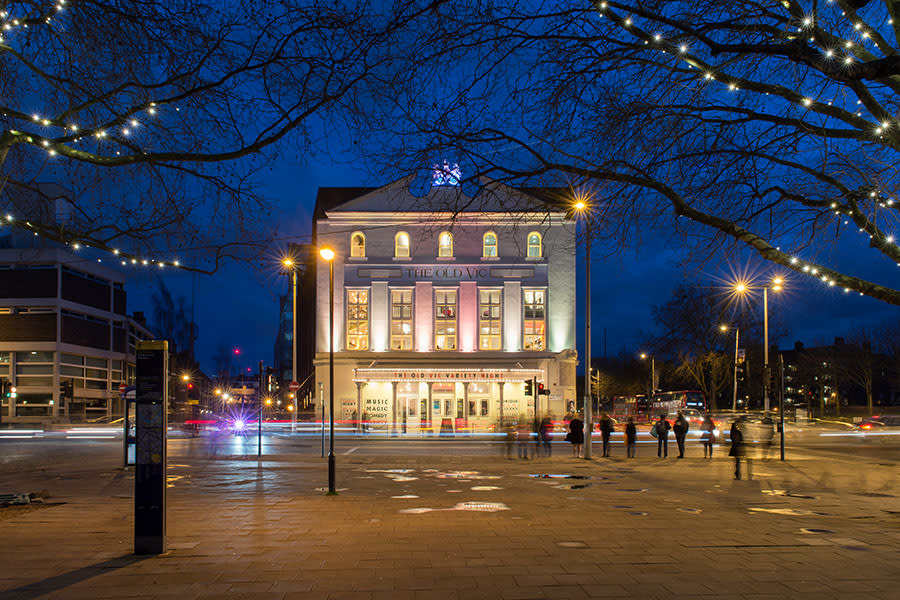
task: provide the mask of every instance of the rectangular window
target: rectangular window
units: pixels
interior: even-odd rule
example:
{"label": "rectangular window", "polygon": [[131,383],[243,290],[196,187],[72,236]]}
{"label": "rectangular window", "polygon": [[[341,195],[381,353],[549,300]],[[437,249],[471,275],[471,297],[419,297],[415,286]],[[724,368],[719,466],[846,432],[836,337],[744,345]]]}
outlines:
{"label": "rectangular window", "polygon": [[546,294],[545,290],[524,290],[524,350],[530,350],[543,351],[545,348],[545,327],[546,317],[545,304]]}
{"label": "rectangular window", "polygon": [[412,350],[412,343],[413,307],[412,303],[413,291],[410,289],[393,289],[391,292],[391,349],[396,350]]}
{"label": "rectangular window", "polygon": [[368,331],[369,323],[368,290],[347,290],[347,350],[368,350]]}
{"label": "rectangular window", "polygon": [[500,350],[501,336],[501,290],[479,290],[479,346],[480,350]]}
{"label": "rectangular window", "polygon": [[456,319],[457,309],[457,294],[456,290],[435,290],[435,350],[456,350],[457,334],[457,323]]}
{"label": "rectangular window", "polygon": [[29,352],[16,352],[16,362],[19,363],[27,362],[40,363],[52,363],[54,359],[54,355],[53,352],[33,351]]}

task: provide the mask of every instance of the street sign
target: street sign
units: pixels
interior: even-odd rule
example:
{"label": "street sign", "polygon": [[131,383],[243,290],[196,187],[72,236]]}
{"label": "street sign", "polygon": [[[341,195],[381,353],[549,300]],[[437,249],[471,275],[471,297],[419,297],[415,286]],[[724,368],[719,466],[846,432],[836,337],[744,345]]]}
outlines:
{"label": "street sign", "polygon": [[122,383],[121,382],[118,388],[120,394],[124,394],[127,390],[128,387],[126,383]]}
{"label": "street sign", "polygon": [[291,381],[289,385],[289,390],[292,392],[296,392],[300,389],[300,385],[299,382],[295,381]]}

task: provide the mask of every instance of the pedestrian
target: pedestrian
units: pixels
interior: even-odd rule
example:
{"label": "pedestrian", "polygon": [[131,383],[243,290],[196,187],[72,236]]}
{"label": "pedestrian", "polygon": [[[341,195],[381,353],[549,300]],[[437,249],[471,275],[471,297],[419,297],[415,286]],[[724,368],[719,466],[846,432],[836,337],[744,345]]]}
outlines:
{"label": "pedestrian", "polygon": [[715,424],[709,415],[706,415],[702,424],[701,425],[701,430],[704,431],[702,439],[703,439],[704,453],[704,458],[712,459],[713,449],[713,445],[715,442]]}
{"label": "pedestrian", "polygon": [[578,458],[582,457],[582,449],[584,441],[584,422],[578,417],[578,413],[575,413],[569,423],[569,432],[566,438],[572,445],[573,449],[573,457]]}
{"label": "pedestrian", "polygon": [[774,428],[774,420],[767,414],[762,421],[760,445],[764,453],[763,460],[768,462],[774,438],[775,429]]}
{"label": "pedestrian", "polygon": [[545,415],[541,421],[540,430],[540,438],[543,444],[544,450],[547,457],[552,457],[552,437],[553,423],[550,415]]}
{"label": "pedestrian", "polygon": [[369,416],[366,410],[362,414],[361,425],[362,431],[364,435],[367,434],[369,426]]}
{"label": "pedestrian", "polygon": [[629,417],[625,432],[625,437],[627,449],[627,454],[628,458],[634,458],[636,454],[636,438],[637,434],[635,422],[633,417]]}
{"label": "pedestrian", "polygon": [[541,421],[536,415],[532,423],[532,434],[534,441],[534,452],[533,456],[536,458],[540,456],[541,452],[542,443],[541,432]]}
{"label": "pedestrian", "polygon": [[614,430],[614,426],[613,421],[605,411],[601,416],[600,423],[600,428],[602,440],[603,452],[604,457],[610,457],[610,450],[609,448],[611,435]]}
{"label": "pedestrian", "polygon": [[673,429],[678,447],[679,453],[678,459],[683,459],[684,456],[686,436],[689,430],[689,423],[685,418],[683,412],[679,411]]}
{"label": "pedestrian", "polygon": [[353,429],[358,433],[360,429],[360,424],[358,420],[358,415],[357,411],[354,410],[351,415],[351,422],[353,425]]}
{"label": "pedestrian", "polygon": [[741,480],[741,458],[745,460],[747,468],[747,479],[752,481],[752,467],[751,463],[744,440],[744,420],[738,417],[732,424],[730,431],[731,449],[729,453],[735,460],[735,480]]}
{"label": "pedestrian", "polygon": [[528,460],[530,431],[528,424],[524,415],[521,415],[518,421],[517,431],[518,447],[518,455],[520,459]]}
{"label": "pedestrian", "polygon": [[668,454],[668,433],[671,428],[670,424],[666,419],[664,414],[661,414],[654,427],[658,443],[658,458],[667,458]]}
{"label": "pedestrian", "polygon": [[505,434],[505,438],[506,442],[504,446],[505,450],[505,459],[513,459],[513,447],[515,443],[517,435],[515,424],[516,423],[512,421],[504,425],[500,424]]}

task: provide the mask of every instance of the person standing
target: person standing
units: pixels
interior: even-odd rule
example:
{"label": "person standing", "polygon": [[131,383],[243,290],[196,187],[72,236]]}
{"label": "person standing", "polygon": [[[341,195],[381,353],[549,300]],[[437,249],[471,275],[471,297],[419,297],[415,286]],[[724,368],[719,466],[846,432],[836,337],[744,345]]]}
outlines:
{"label": "person standing", "polygon": [[636,440],[637,432],[633,417],[629,417],[629,419],[625,429],[625,438],[627,450],[627,458],[634,458],[636,454]]}
{"label": "person standing", "polygon": [[689,424],[681,411],[679,411],[673,429],[678,447],[679,453],[678,459],[683,459],[684,456],[686,436],[689,430]]}
{"label": "person standing", "polygon": [[658,458],[667,458],[668,454],[668,433],[671,428],[670,424],[666,419],[664,414],[661,414],[655,425],[655,430],[658,443]]}
{"label": "person standing", "polygon": [[521,415],[518,421],[517,429],[518,449],[518,455],[520,459],[528,460],[529,446],[530,430],[524,415]]}
{"label": "person standing", "polygon": [[600,428],[602,440],[603,453],[603,457],[610,457],[610,452],[609,448],[611,435],[614,430],[614,426],[613,421],[606,412],[603,412],[600,421]]}
{"label": "person standing", "polygon": [[752,481],[752,467],[744,441],[743,420],[737,419],[732,424],[730,431],[731,449],[729,453],[735,460],[735,480],[741,480],[741,458],[745,459],[747,466],[747,479]]}
{"label": "person standing", "polygon": [[713,445],[715,442],[715,424],[712,420],[709,415],[706,415],[700,429],[704,431],[703,436],[704,458],[712,459],[713,449]]}
{"label": "person standing", "polygon": [[544,450],[547,457],[551,457],[552,453],[552,430],[553,428],[552,419],[549,415],[545,415],[541,421],[540,430],[540,438],[543,444]]}
{"label": "person standing", "polygon": [[579,418],[577,413],[575,413],[569,423],[569,432],[566,439],[572,444],[573,450],[573,457],[580,458],[584,441],[584,422]]}

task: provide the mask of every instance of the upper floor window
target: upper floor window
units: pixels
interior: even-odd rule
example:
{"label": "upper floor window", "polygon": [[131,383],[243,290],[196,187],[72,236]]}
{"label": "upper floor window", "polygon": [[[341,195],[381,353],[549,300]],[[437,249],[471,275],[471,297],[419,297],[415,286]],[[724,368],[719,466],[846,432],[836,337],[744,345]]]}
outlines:
{"label": "upper floor window", "polygon": [[498,242],[497,235],[493,232],[488,232],[484,234],[483,241],[483,257],[490,258],[498,257]]}
{"label": "upper floor window", "polygon": [[351,237],[350,257],[366,257],[366,246],[365,235],[361,232],[354,232]]}
{"label": "upper floor window", "polygon": [[438,257],[453,257],[453,238],[451,233],[447,232],[442,232],[439,236],[439,240]]}
{"label": "upper floor window", "polygon": [[527,257],[532,258],[537,258],[542,257],[542,238],[540,233],[536,232],[532,232],[528,234],[527,241]]}
{"label": "upper floor window", "polygon": [[347,290],[347,350],[368,350],[368,331],[369,321],[368,290]]}
{"label": "upper floor window", "polygon": [[500,350],[501,332],[501,290],[479,290],[479,348],[482,350]]}
{"label": "upper floor window", "polygon": [[410,258],[410,242],[409,235],[405,232],[398,232],[395,237],[395,252],[394,256],[397,258]]}
{"label": "upper floor window", "polygon": [[413,289],[391,289],[391,350],[412,350],[413,301]]}
{"label": "upper floor window", "polygon": [[524,290],[524,349],[541,351],[545,349],[546,300],[546,294],[545,290]]}
{"label": "upper floor window", "polygon": [[435,335],[434,337],[436,350],[456,350],[457,332],[456,327],[457,323],[456,319],[457,307],[457,294],[456,290],[435,290]]}

